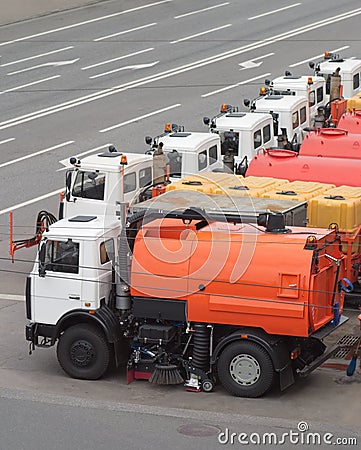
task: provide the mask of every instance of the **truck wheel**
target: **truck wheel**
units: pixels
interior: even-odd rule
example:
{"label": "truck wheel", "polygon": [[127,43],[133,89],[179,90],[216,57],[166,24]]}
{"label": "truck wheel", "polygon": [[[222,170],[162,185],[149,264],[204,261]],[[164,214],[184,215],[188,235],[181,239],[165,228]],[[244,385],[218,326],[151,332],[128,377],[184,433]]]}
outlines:
{"label": "truck wheel", "polygon": [[67,328],[60,337],[57,347],[57,356],[59,363],[62,368],[70,377],[80,379],[94,380],[99,378],[105,373],[108,368],[110,359],[110,347],[102,332],[94,326],[84,324],[80,324]]}
{"label": "truck wheel", "polygon": [[253,398],[261,396],[270,389],[274,378],[274,371],[272,362],[267,352],[259,345],[253,342],[243,341],[239,341],[231,344],[225,348],[221,354],[217,365],[218,375],[221,383],[227,391],[236,396],[241,397],[249,397]]}

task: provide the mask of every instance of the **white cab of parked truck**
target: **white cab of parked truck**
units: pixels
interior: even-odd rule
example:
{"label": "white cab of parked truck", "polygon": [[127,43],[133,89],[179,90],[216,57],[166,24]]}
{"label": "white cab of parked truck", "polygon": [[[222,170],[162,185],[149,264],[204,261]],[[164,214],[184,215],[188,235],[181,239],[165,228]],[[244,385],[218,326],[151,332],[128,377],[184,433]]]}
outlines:
{"label": "white cab of parked truck", "polygon": [[[77,215],[94,215],[116,217],[117,208],[117,202],[136,203],[151,195],[150,189],[153,183],[154,164],[158,164],[152,153],[148,154],[120,153],[111,145],[108,151],[88,156],[80,160],[74,157],[60,162],[69,169],[66,174],[66,187],[64,199],[61,205],[62,212],[58,215],[62,218],[67,218]],[[163,144],[163,151],[167,157],[166,166],[162,169],[165,177],[168,169],[171,176],[170,181],[181,178],[186,175],[223,168],[219,136],[207,133],[177,132],[167,134],[161,137]]]}
{"label": "white cab of parked truck", "polygon": [[66,188],[61,217],[67,218],[76,215],[88,214],[95,215],[104,215],[115,217],[117,209],[117,201],[124,201],[129,203],[139,201],[142,192],[152,184],[153,172],[153,159],[151,155],[126,153],[122,154],[111,147],[112,151],[108,151],[88,156],[80,160],[74,157],[60,162],[71,168],[66,175]]}
{"label": "white cab of parked truck", "polygon": [[288,141],[292,143],[299,144],[302,142],[304,133],[303,129],[310,126],[310,119],[307,99],[303,96],[289,95],[276,95],[271,94],[261,96],[254,100],[250,107],[256,111],[265,113],[270,112],[277,113],[278,115],[279,132],[278,135],[283,134],[286,132]]}
{"label": "white cab of parked truck", "polygon": [[291,92],[295,95],[305,97],[308,101],[311,122],[317,113],[317,109],[326,105],[327,100],[326,91],[326,80],[321,76],[295,76],[290,74],[289,74],[275,78],[269,85],[274,94],[282,93],[282,91]]}
{"label": "white cab of parked truck", "polygon": [[337,54],[325,52],[324,59],[316,63],[312,62],[308,63],[314,71],[316,75],[324,77],[326,81],[326,94],[330,95],[330,89],[331,75],[335,73],[339,74],[341,78],[342,94],[344,98],[350,98],[356,94],[361,90],[360,80],[361,76],[361,59],[342,58]]}
{"label": "white cab of parked truck", "polygon": [[221,152],[224,157],[231,150],[234,154],[234,162],[236,167],[244,165],[246,162],[250,162],[261,148],[270,147],[275,145],[274,128],[274,121],[272,115],[267,113],[239,112],[237,108],[233,108],[228,105],[222,105],[221,113],[211,119],[205,117],[203,120],[204,124],[209,126],[209,132],[218,134],[221,141]]}
{"label": "white cab of parked truck", "polygon": [[[103,217],[78,215],[68,219],[61,220],[50,226],[48,231],[44,233],[39,253],[42,254],[42,265],[37,257],[37,259],[27,281],[27,318],[32,322],[54,326],[68,313],[72,311],[88,311],[98,309],[101,304],[108,301],[112,286],[112,264],[117,254],[117,240],[120,230],[120,223],[114,219],[110,221]],[[48,336],[45,328],[43,336]]]}
{"label": "white cab of parked truck", "polygon": [[[175,131],[158,136],[152,140],[154,149],[161,141],[163,144],[163,152],[167,158],[167,164],[169,167],[170,181],[178,180],[184,176],[205,171],[212,171],[223,168],[223,164],[221,155],[220,140],[219,136],[209,133],[197,132]],[[147,138],[149,143],[151,138]]]}

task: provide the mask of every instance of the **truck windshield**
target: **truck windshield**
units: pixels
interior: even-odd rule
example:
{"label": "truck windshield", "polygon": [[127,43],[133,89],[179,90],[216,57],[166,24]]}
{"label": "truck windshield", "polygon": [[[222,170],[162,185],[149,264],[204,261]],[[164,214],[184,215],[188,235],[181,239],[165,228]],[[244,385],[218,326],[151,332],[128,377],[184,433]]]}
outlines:
{"label": "truck windshield", "polygon": [[105,174],[95,172],[79,171],[76,176],[75,182],[72,191],[72,196],[96,200],[104,200]]}
{"label": "truck windshield", "polygon": [[169,165],[169,168],[170,176],[175,177],[179,177],[179,179],[182,175],[182,155],[176,150],[171,150],[173,151],[165,152],[165,153],[167,157],[167,165]]}

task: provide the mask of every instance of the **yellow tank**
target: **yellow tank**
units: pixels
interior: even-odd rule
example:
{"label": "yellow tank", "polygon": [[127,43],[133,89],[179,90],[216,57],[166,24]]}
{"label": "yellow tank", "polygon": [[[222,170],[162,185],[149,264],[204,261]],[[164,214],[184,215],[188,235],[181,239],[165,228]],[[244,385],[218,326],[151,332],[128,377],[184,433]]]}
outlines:
{"label": "yellow tank", "polygon": [[319,227],[326,228],[332,223],[337,223],[338,227],[341,232],[352,233],[358,228],[361,223],[361,196],[356,197],[351,194],[353,193],[347,194],[347,189],[344,189],[344,193],[340,190],[335,192],[328,192],[323,195],[318,196],[310,200],[308,204],[308,226],[313,227]]}
{"label": "yellow tank", "polygon": [[342,185],[331,189],[327,191],[327,195],[332,196],[342,196],[346,198],[361,198],[361,187],[357,187],[351,186]]}
{"label": "yellow tank", "polygon": [[201,174],[191,175],[184,177],[180,180],[176,182],[171,183],[167,185],[166,190],[168,192],[173,190],[177,190],[194,191],[201,192],[207,194],[213,194],[217,186],[212,179],[210,180],[207,173]]}
{"label": "yellow tank", "polygon": [[361,109],[361,92],[359,93],[358,93],[349,99],[347,101],[347,109],[350,110],[357,109]]}
{"label": "yellow tank", "polygon": [[243,180],[246,185],[250,188],[261,188],[266,190],[264,191],[270,190],[279,186],[287,184],[289,181],[284,179],[280,179],[268,177],[263,177],[251,176],[244,178],[241,176],[237,176],[241,181]]}
{"label": "yellow tank", "polygon": [[279,187],[266,192],[262,196],[263,198],[282,199],[292,200],[299,201],[307,201],[335,187],[334,185],[315,182],[299,181],[293,181]]}

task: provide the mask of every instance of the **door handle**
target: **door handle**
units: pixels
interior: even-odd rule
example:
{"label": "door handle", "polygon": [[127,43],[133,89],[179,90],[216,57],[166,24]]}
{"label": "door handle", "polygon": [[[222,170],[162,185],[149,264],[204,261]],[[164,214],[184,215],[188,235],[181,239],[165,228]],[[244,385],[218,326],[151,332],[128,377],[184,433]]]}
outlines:
{"label": "door handle", "polygon": [[80,295],[74,295],[70,294],[68,297],[69,299],[74,300],[80,300]]}

